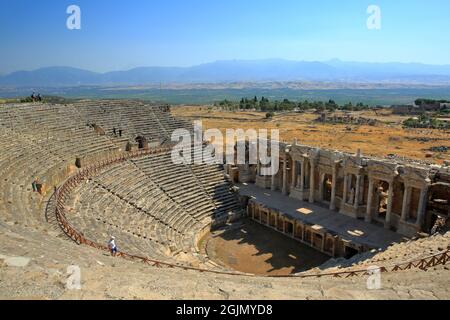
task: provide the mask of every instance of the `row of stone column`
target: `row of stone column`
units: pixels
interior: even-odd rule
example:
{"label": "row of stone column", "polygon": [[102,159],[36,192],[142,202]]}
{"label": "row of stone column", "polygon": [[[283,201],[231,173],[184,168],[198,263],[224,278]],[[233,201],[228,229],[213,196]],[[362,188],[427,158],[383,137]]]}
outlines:
{"label": "row of stone column", "polygon": [[[300,165],[300,178],[298,177],[296,161],[293,160],[291,168],[291,190],[297,188],[303,191],[305,190],[306,164],[307,159],[299,161]],[[365,220],[370,223],[373,218],[373,204],[375,179],[369,176],[369,184],[367,202],[367,208]],[[423,223],[425,212],[427,195],[428,191],[426,186],[421,188],[421,191],[417,215],[416,227],[420,227]],[[361,204],[362,197],[364,176],[361,174],[355,174],[356,180],[354,198],[351,204],[357,210]],[[389,184],[385,223],[385,227],[389,228],[391,224],[392,213],[394,193],[394,185],[393,181],[387,181]],[[401,221],[406,223],[410,210],[412,189],[413,187],[406,184],[402,208]],[[315,181],[314,177],[316,168],[316,161],[310,158],[309,187],[309,203],[315,203]],[[337,163],[332,167],[332,177],[331,196],[329,209],[335,212],[336,208],[337,175],[338,173]],[[282,193],[288,195],[287,172],[287,155],[285,155],[282,168]],[[347,204],[349,187],[351,180],[351,173],[344,174],[343,194],[342,205]],[[322,173],[321,177],[320,194],[323,194],[323,183],[326,175]],[[272,190],[275,190],[275,176],[272,176]]]}
{"label": "row of stone column", "polygon": [[[292,181],[291,188],[299,188],[303,192],[305,189],[306,167],[306,161],[304,160],[299,162],[301,166],[300,171],[300,179],[298,179],[297,167],[295,161],[293,161],[292,176]],[[310,167],[309,171],[309,188],[310,192],[308,201],[311,203],[315,203],[315,179],[314,179],[316,167],[316,160],[309,160]],[[336,192],[337,170],[336,166],[333,166],[332,177],[332,185],[330,206],[330,210],[336,210]],[[320,195],[323,195],[323,183],[326,175],[322,173],[320,181],[319,190]]]}
{"label": "row of stone column", "polygon": [[[287,152],[284,157],[283,163],[282,166],[282,183],[281,190],[284,195],[288,195],[289,191],[288,190],[288,175],[287,170],[288,172],[287,163]],[[271,190],[276,190],[276,179],[277,175],[272,175],[271,180]],[[290,169],[293,170],[293,168]]]}
{"label": "row of stone column", "polygon": [[[286,219],[281,215],[277,213],[273,212],[269,209],[260,207],[258,204],[253,204],[253,203],[248,206],[248,213],[251,218],[256,221],[267,226],[271,227],[280,232],[298,240],[331,256],[335,256],[336,251],[336,247],[337,237],[333,235],[333,241],[332,246],[328,252],[325,247],[326,245],[327,236],[326,232],[320,232],[322,239],[321,245],[317,248],[314,244],[314,236],[315,232],[311,228],[311,226],[308,226],[300,221],[293,219]],[[287,223],[291,224],[292,228],[292,232],[288,232],[286,226]],[[306,234],[309,230],[310,234],[310,238],[308,242],[306,240]],[[274,226],[271,226],[271,219],[275,215]],[[266,214],[266,220],[264,223],[262,218],[263,214]],[[300,237],[297,233],[299,226],[301,229]]]}
{"label": "row of stone column", "polygon": [[[300,167],[300,178],[297,172],[297,161],[292,160],[291,171],[291,183],[290,185],[291,191],[296,188],[303,192],[306,188],[305,183],[307,164],[309,160],[309,195],[308,200],[311,204],[315,202],[315,178],[316,162],[314,158],[299,160]],[[343,197],[341,206],[348,205],[353,205],[355,210],[358,210],[362,202],[364,187],[363,188],[364,176],[361,174],[347,173],[344,176]],[[365,220],[370,223],[373,218],[374,187],[377,179],[369,176],[369,183],[366,214]],[[389,184],[385,224],[385,228],[390,228],[391,224],[394,195],[394,185],[393,180],[385,181]],[[403,199],[403,203],[401,217],[401,222],[407,222],[409,213],[411,208],[411,196],[413,187],[406,184]],[[428,190],[426,186],[421,188],[421,191],[417,215],[416,227],[420,227],[423,223],[425,213],[427,196]],[[338,163],[333,165],[332,172],[331,196],[329,210],[336,211],[336,193],[337,185]],[[284,195],[288,195],[288,154],[285,152],[282,165],[282,176],[280,189]],[[353,199],[348,198],[349,188],[350,188],[353,174],[357,177],[354,192]],[[320,177],[319,193],[323,196],[323,186],[326,175],[322,173]],[[276,176],[272,176],[271,181],[272,190],[276,190]],[[258,174],[260,171],[260,165],[258,165]],[[349,199],[352,203],[347,203]]]}
{"label": "row of stone column", "polygon": [[[302,192],[303,191],[305,190],[306,166],[306,161],[302,160],[304,161],[300,161],[301,166],[300,173],[300,179],[298,179],[298,175],[297,170],[296,161],[293,161],[292,168],[292,174],[291,189],[295,188],[299,188]],[[316,165],[315,161],[310,161],[310,184],[309,186],[310,190],[315,190],[314,172],[315,172]],[[314,192],[310,192],[309,197],[309,199],[308,199],[310,203],[314,203]]]}
{"label": "row of stone column", "polygon": [[[343,198],[342,200],[343,204],[348,204],[352,205],[357,209],[361,203],[361,198],[362,194],[361,190],[362,184],[364,178],[362,175],[358,174],[354,175],[356,176],[355,191],[352,199],[348,199],[348,192],[352,181],[352,177],[350,177],[354,174],[345,174],[344,178],[343,193]],[[353,201],[349,203],[349,200]]]}
{"label": "row of stone column", "polygon": [[[428,190],[428,186],[422,186],[419,200],[419,204],[417,210],[417,218],[415,223],[416,227],[420,228],[422,226],[425,215],[426,206]],[[411,199],[412,191],[413,187],[407,184],[405,184],[402,206],[401,222],[406,222],[411,208]],[[391,181],[387,181],[389,184],[387,204],[385,224],[386,229],[390,227],[392,212],[394,192],[394,184],[392,179]],[[373,204],[374,185],[375,183],[374,179],[369,177],[368,201],[367,205],[366,220],[367,222],[371,222],[373,218],[372,216]]]}

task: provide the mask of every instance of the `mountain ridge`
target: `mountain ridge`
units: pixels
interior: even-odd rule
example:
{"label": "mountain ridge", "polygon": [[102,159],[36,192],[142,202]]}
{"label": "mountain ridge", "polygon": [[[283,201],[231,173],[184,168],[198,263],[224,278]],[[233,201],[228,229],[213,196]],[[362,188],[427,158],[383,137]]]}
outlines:
{"label": "mountain ridge", "polygon": [[428,83],[450,83],[450,65],[433,65],[417,63],[402,63],[394,62],[384,63],[348,62],[335,59],[326,62],[314,61],[298,61],[279,59],[267,59],[263,60],[220,60],[188,67],[160,67],[156,66],[144,67],[138,67],[127,70],[101,73],[73,67],[59,66],[46,67],[30,71],[19,71],[4,75],[0,75],[0,86],[11,87],[28,87],[32,86],[49,87],[57,87],[91,85],[141,85],[162,83],[208,83],[285,81],[322,81],[353,82],[383,82]]}

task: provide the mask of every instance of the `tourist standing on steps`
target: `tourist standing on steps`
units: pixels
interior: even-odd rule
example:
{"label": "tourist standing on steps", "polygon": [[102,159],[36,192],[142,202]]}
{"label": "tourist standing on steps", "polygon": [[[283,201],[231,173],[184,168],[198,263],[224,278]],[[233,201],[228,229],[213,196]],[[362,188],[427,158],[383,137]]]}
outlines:
{"label": "tourist standing on steps", "polygon": [[36,178],[34,181],[33,179],[32,186],[33,192],[37,192],[38,191],[37,188],[37,183]]}
{"label": "tourist standing on steps", "polygon": [[117,247],[115,241],[115,237],[113,236],[112,235],[108,243],[108,246],[110,250],[112,256],[115,257],[117,253]]}

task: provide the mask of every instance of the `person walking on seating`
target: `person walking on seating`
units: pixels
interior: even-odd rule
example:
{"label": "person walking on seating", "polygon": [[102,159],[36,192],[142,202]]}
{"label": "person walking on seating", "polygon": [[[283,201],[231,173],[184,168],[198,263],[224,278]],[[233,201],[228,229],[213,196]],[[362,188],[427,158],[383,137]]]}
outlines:
{"label": "person walking on seating", "polygon": [[113,236],[112,235],[108,243],[108,247],[112,256],[115,257],[117,253],[117,247],[115,241],[115,237]]}

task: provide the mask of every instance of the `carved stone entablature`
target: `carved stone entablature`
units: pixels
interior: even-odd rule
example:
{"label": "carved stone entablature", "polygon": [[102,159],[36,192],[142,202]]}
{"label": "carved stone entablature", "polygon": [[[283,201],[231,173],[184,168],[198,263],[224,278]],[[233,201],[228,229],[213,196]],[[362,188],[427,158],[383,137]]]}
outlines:
{"label": "carved stone entablature", "polygon": [[311,165],[316,165],[318,162],[320,153],[320,149],[316,149],[312,148],[308,151],[308,157],[310,161]]}
{"label": "carved stone entablature", "polygon": [[366,162],[364,159],[353,156],[344,156],[344,158],[342,161],[342,165],[344,169],[344,173],[358,175],[362,175],[365,171],[366,166]]}
{"label": "carved stone entablature", "polygon": [[320,149],[320,158],[327,159],[332,159],[335,153],[334,151],[325,149]]}
{"label": "carved stone entablature", "polygon": [[343,159],[343,155],[342,154],[331,151],[325,151],[321,150],[320,152],[318,164],[319,170],[322,172],[332,174],[333,172],[336,168],[338,166],[342,163]]}
{"label": "carved stone entablature", "polygon": [[340,152],[333,152],[331,158],[332,163],[336,166],[337,165],[342,165],[344,160],[344,154]]}
{"label": "carved stone entablature", "polygon": [[291,148],[291,146],[283,142],[279,142],[279,148],[280,152],[285,152],[286,150]]}
{"label": "carved stone entablature", "polygon": [[447,182],[450,182],[450,171],[444,169],[440,170],[431,169],[430,178],[437,179]]}
{"label": "carved stone entablature", "polygon": [[362,157],[359,155],[352,155],[344,154],[344,161],[350,165],[357,166],[366,166],[369,160],[369,159]]}
{"label": "carved stone entablature", "polygon": [[398,168],[400,166],[396,163],[374,160],[370,160],[367,165],[367,169],[369,177],[370,178],[391,182],[399,175]]}
{"label": "carved stone entablature", "polygon": [[283,150],[284,150],[288,153],[290,153],[291,149],[292,149],[292,145],[290,144],[286,144]]}
{"label": "carved stone entablature", "polygon": [[425,187],[431,184],[430,174],[430,170],[425,168],[417,167],[409,165],[401,166],[398,170],[405,184],[412,187],[421,188]]}
{"label": "carved stone entablature", "polygon": [[323,173],[332,174],[333,170],[332,166],[330,165],[326,165],[322,163],[319,163],[318,166],[319,171]]}
{"label": "carved stone entablature", "polygon": [[297,161],[301,161],[306,157],[307,157],[310,147],[299,145],[293,145],[291,148],[290,153],[292,158]]}

